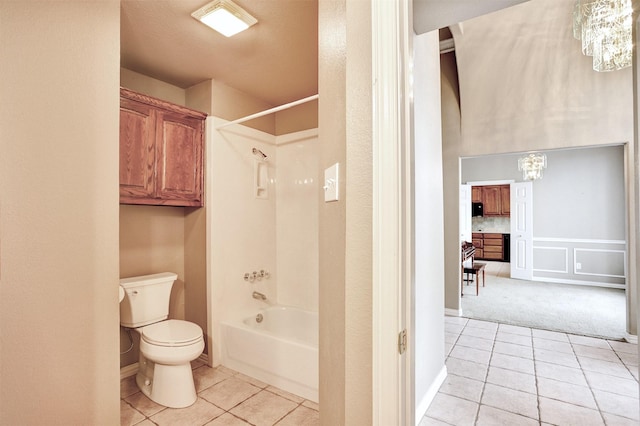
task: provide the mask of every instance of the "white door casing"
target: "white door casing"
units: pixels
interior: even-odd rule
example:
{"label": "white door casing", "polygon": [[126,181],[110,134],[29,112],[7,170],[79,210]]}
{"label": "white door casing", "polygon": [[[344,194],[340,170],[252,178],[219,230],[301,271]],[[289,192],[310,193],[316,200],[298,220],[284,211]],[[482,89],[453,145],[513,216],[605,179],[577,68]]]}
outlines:
{"label": "white door casing", "polygon": [[471,242],[472,240],[472,221],[471,217],[472,211],[472,200],[471,185],[461,184],[460,187],[460,240]]}
{"label": "white door casing", "polygon": [[532,182],[519,182],[511,184],[510,189],[511,215],[510,219],[511,227],[511,278],[527,280],[532,280],[533,276],[533,205]]}
{"label": "white door casing", "polygon": [[398,333],[405,328],[411,334],[409,301],[412,297],[410,282],[413,259],[411,239],[412,232],[411,163],[410,140],[411,134],[409,96],[409,81],[407,77],[410,54],[410,8],[408,0],[390,2],[386,0],[375,0],[371,2],[372,24],[372,44],[373,162],[373,186],[374,192],[373,215],[373,378],[373,425],[414,424],[411,392],[412,386],[410,362],[411,347],[401,355],[398,350]]}

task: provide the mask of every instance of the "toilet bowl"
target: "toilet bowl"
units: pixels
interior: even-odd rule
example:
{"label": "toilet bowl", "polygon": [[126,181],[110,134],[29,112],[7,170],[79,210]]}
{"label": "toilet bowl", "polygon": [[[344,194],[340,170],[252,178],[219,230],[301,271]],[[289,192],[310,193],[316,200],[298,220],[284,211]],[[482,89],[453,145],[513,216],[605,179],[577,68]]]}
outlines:
{"label": "toilet bowl", "polygon": [[168,307],[171,288],[178,275],[172,273],[157,274],[121,279],[121,286],[125,292],[125,296],[120,306],[121,325],[134,330],[140,335],[140,352],[136,383],[143,393],[153,401],[161,405],[173,408],[182,408],[192,405],[197,399],[190,362],[199,357],[205,347],[202,329],[196,324],[184,320],[168,319]]}
{"label": "toilet bowl", "polygon": [[167,320],[136,329],[140,335],[140,349],[139,368],[136,379],[136,383],[143,393],[156,403],[173,408],[182,408],[192,405],[197,398],[190,362],[199,357],[204,348],[204,341],[202,331],[196,324],[179,320]]}

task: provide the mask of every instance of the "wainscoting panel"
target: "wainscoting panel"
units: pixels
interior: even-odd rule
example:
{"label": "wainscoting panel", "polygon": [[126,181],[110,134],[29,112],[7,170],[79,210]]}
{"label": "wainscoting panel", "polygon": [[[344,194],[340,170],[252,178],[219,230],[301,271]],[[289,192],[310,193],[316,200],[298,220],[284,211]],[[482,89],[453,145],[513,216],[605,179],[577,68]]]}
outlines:
{"label": "wainscoting panel", "polygon": [[534,260],[534,272],[545,272],[567,274],[569,273],[569,250],[565,247],[548,247],[542,246],[538,247],[534,246],[533,250]]}
{"label": "wainscoting panel", "polygon": [[573,284],[600,285],[608,287],[624,288],[626,286],[627,262],[626,242],[621,240],[580,239],[546,238],[533,238],[533,280]]}
{"label": "wainscoting panel", "polygon": [[585,249],[575,248],[574,253],[575,262],[574,265],[575,269],[574,273],[580,275],[589,275],[596,276],[624,278],[626,269],[625,254],[624,250]]}

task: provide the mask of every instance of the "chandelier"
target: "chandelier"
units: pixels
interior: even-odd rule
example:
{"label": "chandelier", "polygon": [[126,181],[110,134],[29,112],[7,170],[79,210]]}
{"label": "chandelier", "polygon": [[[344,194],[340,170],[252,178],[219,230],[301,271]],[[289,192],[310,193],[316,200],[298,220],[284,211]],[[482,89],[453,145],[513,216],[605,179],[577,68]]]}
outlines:
{"label": "chandelier", "polygon": [[543,169],[547,167],[546,155],[539,153],[532,153],[518,159],[518,170],[523,172],[523,180],[536,180],[542,178],[542,173]]}
{"label": "chandelier", "polygon": [[631,66],[632,52],[632,7],[631,0],[576,0],[574,5],[573,18],[573,33],[575,38],[582,41],[582,53],[593,57],[593,69],[600,72],[617,70]]}

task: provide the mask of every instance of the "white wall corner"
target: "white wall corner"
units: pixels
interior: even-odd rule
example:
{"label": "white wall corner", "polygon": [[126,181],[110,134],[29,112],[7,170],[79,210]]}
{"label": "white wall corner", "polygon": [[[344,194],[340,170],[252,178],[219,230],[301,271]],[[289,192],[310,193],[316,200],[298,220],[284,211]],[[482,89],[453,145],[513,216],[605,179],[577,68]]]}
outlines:
{"label": "white wall corner", "polygon": [[638,344],[638,336],[627,333],[625,333],[625,337],[624,338],[626,342],[634,344]]}
{"label": "white wall corner", "polygon": [[462,310],[460,309],[455,309],[445,308],[445,315],[447,316],[451,316],[458,317],[462,316]]}
{"label": "white wall corner", "polygon": [[416,406],[416,411],[415,422],[416,426],[419,425],[422,419],[425,415],[429,407],[436,395],[441,386],[444,382],[447,376],[447,372],[446,365],[443,365],[442,369],[435,379],[422,399],[420,400]]}

